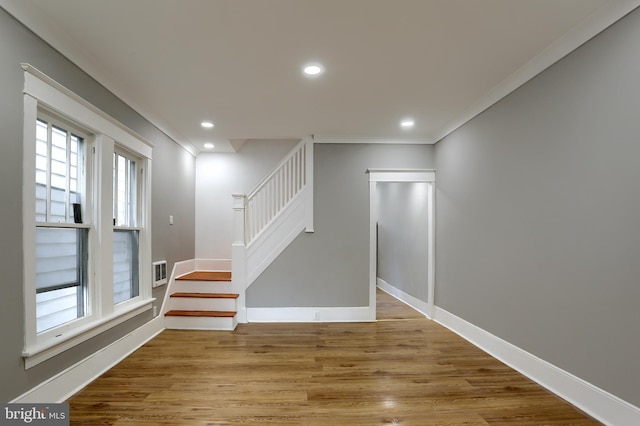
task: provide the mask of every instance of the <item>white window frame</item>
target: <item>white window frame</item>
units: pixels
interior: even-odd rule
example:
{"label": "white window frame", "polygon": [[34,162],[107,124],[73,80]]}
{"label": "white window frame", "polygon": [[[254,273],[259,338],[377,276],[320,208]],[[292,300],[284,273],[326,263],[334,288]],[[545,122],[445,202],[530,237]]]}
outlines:
{"label": "white window frame", "polygon": [[[28,64],[21,64],[24,70],[23,179],[23,236],[25,327],[25,343],[23,354],[26,370],[135,316],[152,309],[151,242],[151,182],[152,144],[74,93]],[[83,219],[89,226],[89,312],[83,317],[39,334],[36,332],[35,221],[35,146],[38,109],[49,111],[94,134],[92,144],[87,145],[92,176],[89,181],[93,205],[86,208],[90,213]],[[116,141],[118,145],[141,159],[139,166],[144,172],[140,174],[139,219],[139,295],[117,305],[113,305],[113,259],[112,244],[113,222],[113,157]]]}
{"label": "white window frame", "polygon": [[[143,182],[144,170],[143,165],[145,161],[137,155],[118,145],[114,149],[112,156],[117,154],[126,158],[126,159],[135,161],[136,165],[135,169],[136,177],[135,185],[136,189],[134,204],[135,202],[135,214],[133,226],[127,225],[123,226],[115,224],[112,227],[112,233],[119,231],[137,231],[139,244],[138,247],[138,271],[140,272],[142,268],[141,259],[141,252],[140,248],[142,228],[139,224],[142,222],[141,215],[143,211],[141,202],[144,189]],[[138,283],[139,288],[138,295],[124,301],[119,302],[115,304],[117,308],[130,303],[135,300],[140,298],[142,291],[140,277]],[[112,196],[113,198],[113,189]]]}
{"label": "white window frame", "polygon": [[[61,127],[66,131],[77,135],[83,138],[84,143],[83,168],[83,179],[84,183],[83,192],[84,202],[82,203],[83,207],[83,223],[35,221],[35,228],[82,229],[90,230],[87,244],[91,244],[91,220],[93,204],[92,184],[91,180],[93,175],[92,170],[91,157],[89,153],[94,145],[92,136],[82,129],[75,125],[66,122],[48,111],[39,108],[37,112],[38,118],[43,120],[50,124]],[[44,331],[39,334],[41,340],[46,339],[52,339],[52,335],[58,334],[71,328],[80,326],[89,322],[91,315],[90,306],[81,317]],[[87,263],[86,268],[86,280],[92,273],[91,265]],[[66,208],[69,210],[70,206],[67,199]],[[87,288],[88,297],[91,293]],[[91,305],[90,300],[87,300],[89,306]],[[66,213],[73,216],[73,212]]]}

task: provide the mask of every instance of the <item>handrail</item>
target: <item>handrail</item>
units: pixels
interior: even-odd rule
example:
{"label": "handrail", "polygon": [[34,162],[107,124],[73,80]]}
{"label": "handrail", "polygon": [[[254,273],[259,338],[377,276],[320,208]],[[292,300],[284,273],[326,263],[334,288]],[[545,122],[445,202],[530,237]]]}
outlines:
{"label": "handrail", "polygon": [[289,159],[305,145],[307,141],[303,139],[290,151],[288,155],[281,160],[271,171],[270,173],[266,175],[247,196],[247,199],[252,198],[255,194],[257,192],[267,183]]}

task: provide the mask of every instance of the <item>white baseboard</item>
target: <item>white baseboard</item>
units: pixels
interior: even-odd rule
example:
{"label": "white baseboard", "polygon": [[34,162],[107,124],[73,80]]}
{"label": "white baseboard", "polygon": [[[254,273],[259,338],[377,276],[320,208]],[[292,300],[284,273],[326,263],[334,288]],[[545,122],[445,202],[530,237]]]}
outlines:
{"label": "white baseboard", "polygon": [[63,402],[132,353],[147,342],[164,330],[163,322],[160,316],[155,318],[97,352],[80,361],[11,401],[13,403],[56,403]]}
{"label": "white baseboard", "polygon": [[434,320],[451,330],[483,350],[516,370],[596,419],[608,425],[624,426],[633,425],[640,425],[640,408],[633,405],[554,365],[549,363],[454,315],[443,309],[436,306]]}
{"label": "white baseboard", "polygon": [[381,278],[377,278],[377,287],[394,297],[415,309],[427,317],[428,317],[429,306],[428,303],[414,297],[391,285]]}
{"label": "white baseboard", "polygon": [[367,307],[281,307],[279,308],[246,308],[247,321],[250,322],[363,322],[376,321],[371,319],[371,310]]}

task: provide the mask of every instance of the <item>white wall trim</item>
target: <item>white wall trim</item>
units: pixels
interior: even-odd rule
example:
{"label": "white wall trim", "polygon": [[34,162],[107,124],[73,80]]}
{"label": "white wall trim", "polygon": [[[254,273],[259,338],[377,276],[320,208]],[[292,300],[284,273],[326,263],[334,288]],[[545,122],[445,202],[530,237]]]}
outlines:
{"label": "white wall trim", "polygon": [[369,179],[370,182],[423,182],[430,183],[435,182],[435,169],[368,169]]}
{"label": "white wall trim", "polygon": [[117,364],[147,342],[164,330],[162,318],[156,317],[135,330],[56,375],[11,401],[13,403],[54,403],[63,402],[108,370]]}
{"label": "white wall trim", "polygon": [[[151,212],[151,161],[153,144],[96,107],[29,64],[22,64],[24,81],[24,112],[23,223],[24,292],[25,314],[24,318],[25,336],[23,354],[26,370],[106,330],[151,308],[154,300],[152,296],[150,268],[143,266],[151,264],[151,235],[149,231]],[[88,281],[90,312],[80,318],[65,323],[41,333],[36,333],[35,293],[35,212],[34,208],[35,192],[35,144],[35,120],[41,108],[61,115],[84,129],[95,133],[94,138],[87,138],[87,149],[92,147],[96,158],[87,155],[86,191],[87,195],[85,226],[94,226],[96,230],[89,233],[89,249],[91,254],[87,266],[91,277]],[[118,305],[113,305],[113,289],[108,284],[112,281],[111,254],[113,226],[112,221],[112,154],[114,150],[114,142],[141,157],[142,168],[148,172],[142,175],[139,195],[141,215],[140,242],[140,295]]]}
{"label": "white wall trim", "polygon": [[391,138],[376,138],[368,136],[347,136],[332,134],[314,134],[313,137],[314,143],[329,144],[415,144],[433,144],[437,141],[423,138],[399,138],[395,137]]}
{"label": "white wall trim", "polygon": [[312,135],[306,139],[305,156],[305,188],[310,195],[306,195],[305,210],[305,220],[306,224],[305,228],[305,232],[310,233],[314,233],[314,153],[314,140]]}
{"label": "white wall trim", "polygon": [[254,308],[248,307],[246,310],[248,322],[366,322],[375,321],[375,318],[371,318],[371,312],[369,307],[288,307],[266,308]]}
{"label": "white wall trim", "polygon": [[90,322],[79,328],[73,329],[67,333],[60,336],[61,341],[46,341],[39,345],[35,345],[24,350],[22,354],[24,359],[25,369],[28,369],[57,355],[109,329],[151,309],[155,298],[152,298],[132,303],[123,309],[99,320]]}
{"label": "white wall trim", "polygon": [[441,308],[436,306],[434,320],[459,335],[486,352],[575,406],[581,410],[607,425],[617,425],[624,426],[640,424],[640,408],[633,405],[558,367],[492,334]]}
{"label": "white wall trim", "polygon": [[232,271],[232,263],[231,259],[195,259],[194,271]]}
{"label": "white wall trim", "polygon": [[435,295],[435,223],[434,219],[435,205],[435,194],[434,187],[436,178],[434,169],[368,169],[369,185],[369,298],[370,308],[374,313],[376,309],[377,265],[377,246],[378,200],[377,182],[426,182],[428,186],[428,209],[427,213],[428,241],[428,249],[427,258],[428,266],[427,289],[429,298],[426,311],[428,318],[432,318]]}
{"label": "white wall trim", "polygon": [[415,309],[427,317],[429,317],[428,313],[429,311],[429,304],[404,292],[396,287],[391,285],[384,280],[378,277],[377,280],[377,287],[392,296]]}
{"label": "white wall trim", "polygon": [[152,158],[152,149],[155,145],[81,97],[29,64],[23,62],[22,67],[25,72],[24,93],[38,99],[39,103],[78,122],[84,127],[88,127],[94,132],[107,135],[116,141],[146,158]]}
{"label": "white wall trim", "polygon": [[176,278],[196,270],[196,259],[191,259],[183,261],[175,262],[172,269],[165,292],[165,296],[162,303],[159,316],[164,325],[164,318],[165,313],[169,310],[169,306],[170,296],[172,294],[175,283]]}
{"label": "white wall trim", "polygon": [[309,187],[305,187],[279,212],[268,226],[260,233],[256,237],[253,241],[246,246],[246,279],[245,288],[250,286],[257,278],[291,243],[299,234],[305,230],[306,220],[306,214],[305,210],[307,197],[313,197]]}

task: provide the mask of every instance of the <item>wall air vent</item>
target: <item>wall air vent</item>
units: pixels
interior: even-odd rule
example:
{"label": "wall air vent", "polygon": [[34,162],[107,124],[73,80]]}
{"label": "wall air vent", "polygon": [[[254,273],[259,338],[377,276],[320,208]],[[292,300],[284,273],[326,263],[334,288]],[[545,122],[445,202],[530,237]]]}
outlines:
{"label": "wall air vent", "polygon": [[153,282],[152,287],[154,288],[163,285],[167,283],[167,260],[155,262],[153,264]]}

